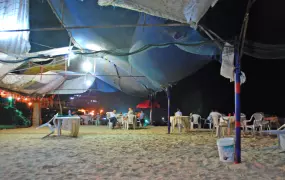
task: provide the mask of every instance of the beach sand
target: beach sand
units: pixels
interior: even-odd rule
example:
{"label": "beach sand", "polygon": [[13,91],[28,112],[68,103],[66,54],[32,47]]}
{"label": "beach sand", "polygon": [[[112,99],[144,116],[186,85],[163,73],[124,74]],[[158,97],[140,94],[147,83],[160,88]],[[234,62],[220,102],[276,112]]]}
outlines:
{"label": "beach sand", "polygon": [[225,179],[229,179],[233,180],[238,179],[268,179],[285,180],[285,154],[280,152],[280,150],[267,148],[277,144],[277,139],[269,136],[256,137],[254,138],[250,136],[242,139],[242,164],[224,163],[219,161],[216,139],[212,136],[210,132],[196,132],[167,134],[167,127],[149,127],[148,129],[130,130],[111,130],[104,126],[97,127],[93,126],[80,126],[79,137],[75,138],[65,136],[68,132],[63,132],[64,136],[59,137],[53,136],[44,139],[40,139],[50,131],[46,128],[37,130],[34,128],[18,129],[0,130],[0,179],[7,180],[20,179],[18,180],[33,179],[111,179],[194,179],[215,179],[220,180]]}

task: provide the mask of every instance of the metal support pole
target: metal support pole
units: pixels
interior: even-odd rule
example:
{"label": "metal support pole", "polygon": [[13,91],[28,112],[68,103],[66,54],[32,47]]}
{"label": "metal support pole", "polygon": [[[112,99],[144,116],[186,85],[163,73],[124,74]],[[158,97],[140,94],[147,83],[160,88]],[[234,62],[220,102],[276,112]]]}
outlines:
{"label": "metal support pole", "polygon": [[236,131],[235,148],[235,162],[236,164],[241,163],[241,130],[240,125],[241,127],[240,120],[240,109],[241,105],[240,98],[240,90],[241,82],[240,84],[241,66],[241,58],[243,54],[243,50],[246,34],[249,17],[249,11],[252,5],[253,4],[251,0],[248,0],[248,2],[246,12],[239,39],[239,40],[238,44],[236,41],[234,49],[235,65],[235,120],[236,118],[235,127]]}
{"label": "metal support pole", "polygon": [[152,117],[153,105],[153,95],[151,95],[150,100],[150,124],[153,125],[152,121]]}
{"label": "metal support pole", "polygon": [[168,124],[167,122],[168,126],[168,134],[170,134],[170,87],[167,87],[166,91],[167,95],[168,103],[168,122],[167,120]]}
{"label": "metal support pole", "polygon": [[240,73],[241,75],[240,63],[238,47],[238,45],[236,45],[235,48],[235,87],[235,120],[236,118],[235,127],[236,132],[235,143],[235,163],[241,163],[241,137],[240,118]]}

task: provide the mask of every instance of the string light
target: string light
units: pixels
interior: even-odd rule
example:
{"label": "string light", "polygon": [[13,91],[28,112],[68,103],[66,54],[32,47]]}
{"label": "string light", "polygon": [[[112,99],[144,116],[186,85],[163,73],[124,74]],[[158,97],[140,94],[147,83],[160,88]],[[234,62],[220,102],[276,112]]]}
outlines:
{"label": "string light", "polygon": [[40,101],[40,102],[44,108],[45,105],[46,106],[48,107],[51,103],[52,105],[52,101],[54,97],[52,96],[48,98],[44,98],[34,97],[32,98],[23,96],[17,93],[11,92],[5,92],[4,90],[0,89],[0,93],[2,98],[7,98],[7,100],[11,103],[13,100],[14,99],[18,102],[26,103],[29,107],[30,106],[32,105],[32,101]]}
{"label": "string light", "polygon": [[7,99],[10,101],[14,100],[13,99],[12,95],[11,97],[10,95]]}

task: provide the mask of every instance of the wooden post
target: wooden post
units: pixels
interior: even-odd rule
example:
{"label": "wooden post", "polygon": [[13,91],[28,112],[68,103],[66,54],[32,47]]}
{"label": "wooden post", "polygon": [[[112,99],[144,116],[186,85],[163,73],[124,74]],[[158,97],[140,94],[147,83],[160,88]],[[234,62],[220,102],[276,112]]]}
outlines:
{"label": "wooden post", "polygon": [[41,105],[39,101],[35,102],[33,102],[33,106],[32,119],[32,125],[37,127],[42,124],[41,115]]}

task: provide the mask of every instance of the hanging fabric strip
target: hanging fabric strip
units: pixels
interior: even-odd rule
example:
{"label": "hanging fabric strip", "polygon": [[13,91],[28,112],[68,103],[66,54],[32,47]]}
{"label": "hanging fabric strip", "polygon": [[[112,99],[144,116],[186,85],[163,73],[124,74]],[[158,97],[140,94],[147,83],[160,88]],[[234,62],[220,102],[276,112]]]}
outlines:
{"label": "hanging fabric strip", "polygon": [[40,67],[40,71],[41,77],[40,75],[40,80],[42,80],[43,68],[42,64]]}
{"label": "hanging fabric strip", "polygon": [[73,46],[71,46],[72,42],[72,40],[70,37],[69,45],[69,49],[68,62],[68,68],[70,65],[70,59],[72,55],[72,50]]}

